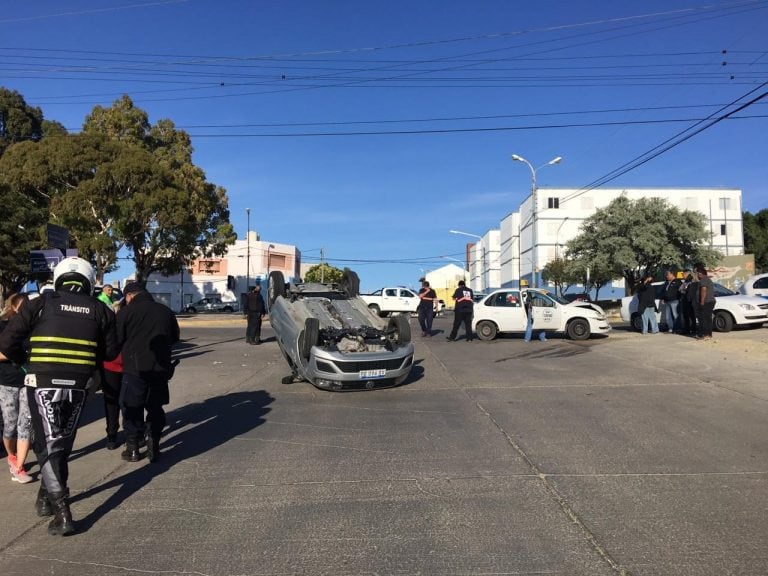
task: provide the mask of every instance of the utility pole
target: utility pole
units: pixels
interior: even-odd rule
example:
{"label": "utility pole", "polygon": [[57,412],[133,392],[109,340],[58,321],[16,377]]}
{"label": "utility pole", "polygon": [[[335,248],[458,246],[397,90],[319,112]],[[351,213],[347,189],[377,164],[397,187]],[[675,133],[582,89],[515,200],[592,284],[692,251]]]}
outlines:
{"label": "utility pole", "polygon": [[250,289],[250,208],[246,208],[247,218],[247,262],[246,266],[247,270],[246,275],[247,275],[246,286],[246,294]]}

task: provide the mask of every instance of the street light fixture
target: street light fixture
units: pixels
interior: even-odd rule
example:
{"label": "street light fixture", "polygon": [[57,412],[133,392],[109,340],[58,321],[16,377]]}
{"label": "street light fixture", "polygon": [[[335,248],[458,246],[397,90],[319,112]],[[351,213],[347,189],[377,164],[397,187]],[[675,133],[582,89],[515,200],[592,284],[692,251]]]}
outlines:
{"label": "street light fixture", "polygon": [[481,281],[482,285],[481,290],[485,290],[487,287],[487,276],[488,268],[486,256],[486,249],[484,244],[482,243],[483,237],[479,235],[462,231],[456,230],[449,230],[449,233],[455,234],[462,235],[475,238],[481,241],[482,255],[482,270]]}
{"label": "street light fixture", "polygon": [[250,289],[250,208],[246,208],[247,220],[247,262],[246,266],[247,270],[246,291],[247,293]]}
{"label": "street light fixture", "polygon": [[563,158],[559,156],[554,158],[548,162],[536,168],[526,159],[516,154],[512,154],[511,160],[525,163],[530,169],[532,177],[532,186],[531,190],[532,204],[532,214],[531,219],[533,228],[532,235],[532,251],[533,255],[532,264],[532,273],[533,287],[537,287],[537,239],[537,187],[536,176],[537,170],[550,165],[554,165],[560,163]]}
{"label": "street light fixture", "polygon": [[453,261],[462,264],[462,269],[464,273],[464,280],[466,283],[466,280],[467,262],[460,260],[459,259],[447,256],[440,256],[441,260],[442,259]]}

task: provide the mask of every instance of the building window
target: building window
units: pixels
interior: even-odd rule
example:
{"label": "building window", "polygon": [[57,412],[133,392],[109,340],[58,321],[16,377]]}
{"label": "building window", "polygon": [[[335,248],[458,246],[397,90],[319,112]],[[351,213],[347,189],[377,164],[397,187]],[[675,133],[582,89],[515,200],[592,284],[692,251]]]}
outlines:
{"label": "building window", "polygon": [[197,272],[201,274],[219,274],[221,269],[221,260],[199,260],[196,262],[197,268]]}
{"label": "building window", "polygon": [[721,224],[720,227],[720,235],[722,236],[726,236],[727,234],[727,225],[725,224]]}
{"label": "building window", "polygon": [[551,197],[549,198],[548,199],[548,208],[551,209],[559,209],[559,198],[555,197]]}
{"label": "building window", "polygon": [[724,197],[720,198],[719,199],[719,206],[720,210],[726,210],[730,209],[730,198]]}

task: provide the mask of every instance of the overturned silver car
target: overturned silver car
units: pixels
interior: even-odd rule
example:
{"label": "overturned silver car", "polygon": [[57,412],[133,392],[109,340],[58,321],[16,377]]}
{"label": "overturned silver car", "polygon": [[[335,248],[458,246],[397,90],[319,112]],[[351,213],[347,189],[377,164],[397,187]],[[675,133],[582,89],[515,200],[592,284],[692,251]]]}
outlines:
{"label": "overturned silver car", "polygon": [[405,314],[383,319],[374,314],[359,296],[359,280],[354,272],[346,270],[341,284],[299,283],[286,286],[283,274],[277,270],[270,273],[268,288],[268,302],[270,323],[275,332],[279,346],[291,369],[291,375],[284,378],[284,383],[306,380],[318,388],[337,391],[360,390],[397,386],[406,380],[412,369],[414,352],[409,321]]}

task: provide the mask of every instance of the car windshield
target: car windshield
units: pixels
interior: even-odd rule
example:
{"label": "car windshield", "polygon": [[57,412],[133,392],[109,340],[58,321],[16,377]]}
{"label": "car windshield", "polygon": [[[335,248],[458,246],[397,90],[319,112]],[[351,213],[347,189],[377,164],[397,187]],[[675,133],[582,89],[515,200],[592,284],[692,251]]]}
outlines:
{"label": "car windshield", "polygon": [[553,293],[546,290],[536,290],[534,291],[543,294],[547,296],[559,304],[566,305],[570,303],[567,300],[561,297],[560,297]]}
{"label": "car windshield", "polygon": [[730,296],[738,294],[737,293],[717,283],[713,283],[713,288],[715,296],[717,297]]}

